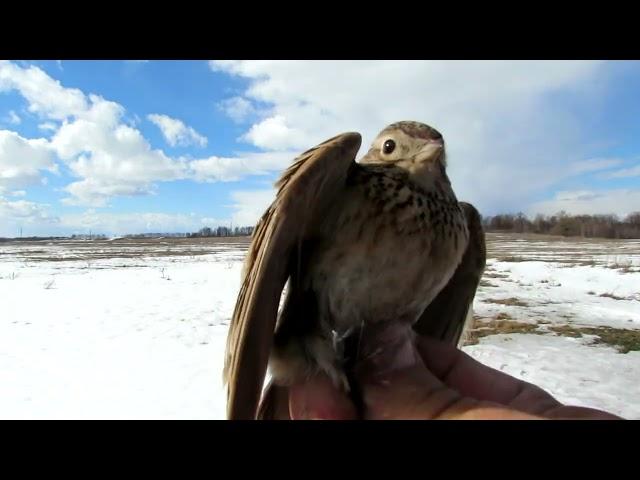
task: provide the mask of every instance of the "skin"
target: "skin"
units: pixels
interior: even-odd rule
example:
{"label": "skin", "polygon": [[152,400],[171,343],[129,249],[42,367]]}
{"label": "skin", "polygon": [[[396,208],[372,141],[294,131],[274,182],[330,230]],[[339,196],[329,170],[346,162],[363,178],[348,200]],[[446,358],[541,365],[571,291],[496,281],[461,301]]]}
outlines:
{"label": "skin", "polygon": [[[589,419],[620,420],[621,418],[606,412],[588,408],[563,405],[540,388],[483,365],[455,347],[430,339],[405,337],[386,347],[384,352],[366,359],[355,368],[356,379],[362,392],[365,408],[364,419],[381,419],[532,420],[555,419]],[[302,384],[291,386],[289,393],[289,411],[291,419],[321,419],[342,420],[357,419],[356,409],[346,393],[335,387],[328,377],[319,375]]]}

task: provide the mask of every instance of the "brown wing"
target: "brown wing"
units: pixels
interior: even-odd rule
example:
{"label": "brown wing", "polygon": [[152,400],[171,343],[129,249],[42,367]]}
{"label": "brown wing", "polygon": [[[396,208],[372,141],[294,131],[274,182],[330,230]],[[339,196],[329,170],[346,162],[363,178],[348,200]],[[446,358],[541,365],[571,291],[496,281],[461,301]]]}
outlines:
{"label": "brown wing", "polygon": [[314,225],[319,224],[332,201],[344,186],[348,170],[355,162],[355,157],[361,145],[361,136],[357,133],[346,133],[328,140],[298,157],[276,184],[278,191],[275,199],[256,226],[245,262],[242,282],[229,330],[225,360],[224,376],[228,386],[227,417],[231,419],[254,419],[261,394],[276,323],[280,298],[291,269],[289,259],[306,238],[312,236]]}
{"label": "brown wing", "polygon": [[476,291],[485,268],[486,258],[486,251],[485,238],[480,215],[476,209],[468,203],[460,202],[467,219],[467,223],[470,235],[469,243],[461,262],[451,279],[439,294],[429,305],[414,327],[419,334],[437,338],[458,345],[464,330],[472,315],[472,306]]}

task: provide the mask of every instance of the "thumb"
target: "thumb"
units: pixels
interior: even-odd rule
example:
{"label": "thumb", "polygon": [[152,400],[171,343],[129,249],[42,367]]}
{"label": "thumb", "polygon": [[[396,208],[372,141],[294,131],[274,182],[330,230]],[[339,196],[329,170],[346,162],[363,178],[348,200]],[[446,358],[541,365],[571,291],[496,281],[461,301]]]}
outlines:
{"label": "thumb", "polygon": [[427,369],[416,347],[415,333],[405,325],[396,322],[381,326],[367,327],[367,331],[363,331],[355,373],[356,379],[360,387],[365,410],[365,418],[374,419],[428,419],[432,410],[426,402],[432,398],[434,393],[446,391],[451,397],[456,396],[455,392],[450,393],[441,381]]}
{"label": "thumb", "polygon": [[326,374],[318,374],[305,382],[291,386],[289,390],[289,406],[291,419],[296,420],[349,420],[357,418],[357,411],[348,394],[338,387],[334,383]]}

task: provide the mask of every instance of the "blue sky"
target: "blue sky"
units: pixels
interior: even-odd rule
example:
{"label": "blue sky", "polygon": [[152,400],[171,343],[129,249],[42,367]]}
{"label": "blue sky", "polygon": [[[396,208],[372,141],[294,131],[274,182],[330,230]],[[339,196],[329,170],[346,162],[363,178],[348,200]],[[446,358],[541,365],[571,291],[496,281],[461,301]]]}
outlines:
{"label": "blue sky", "polygon": [[383,126],[398,120],[419,120],[442,130],[447,142],[450,175],[459,198],[475,203],[485,214],[520,211],[528,214],[557,212],[625,214],[640,208],[640,66],[637,62],[487,61],[428,62],[374,61],[0,61],[0,236],[15,236],[21,227],[25,234],[69,234],[89,231],[116,234],[152,231],[192,231],[217,224],[252,225],[273,197],[272,183],[296,154],[338,133],[353,130],[363,133],[363,152]]}

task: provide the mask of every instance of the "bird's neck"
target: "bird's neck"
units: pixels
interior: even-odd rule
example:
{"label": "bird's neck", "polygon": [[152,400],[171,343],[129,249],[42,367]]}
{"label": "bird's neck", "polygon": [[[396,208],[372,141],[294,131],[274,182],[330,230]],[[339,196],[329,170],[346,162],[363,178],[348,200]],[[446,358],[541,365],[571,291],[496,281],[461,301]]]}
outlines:
{"label": "bird's neck", "polygon": [[439,193],[445,197],[455,199],[455,195],[451,186],[450,181],[446,172],[444,161],[439,160],[423,162],[417,162],[413,160],[401,160],[397,165],[405,170],[409,172],[409,176],[411,180],[427,191]]}

